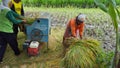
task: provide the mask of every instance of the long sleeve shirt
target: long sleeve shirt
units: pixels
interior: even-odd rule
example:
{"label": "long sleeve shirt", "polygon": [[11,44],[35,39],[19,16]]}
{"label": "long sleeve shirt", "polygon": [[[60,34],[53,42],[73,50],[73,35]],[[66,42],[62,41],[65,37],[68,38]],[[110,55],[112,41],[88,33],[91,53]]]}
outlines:
{"label": "long sleeve shirt", "polygon": [[67,25],[67,27],[64,34],[64,38],[73,36],[74,37],[78,36],[77,35],[77,30],[79,30],[79,35],[82,36],[83,36],[84,27],[84,23],[82,23],[79,25],[76,24],[76,19],[71,19]]}
{"label": "long sleeve shirt", "polygon": [[13,33],[13,23],[16,24],[18,24],[22,22],[23,21],[15,18],[20,18],[22,17],[13,11],[7,9],[3,9],[1,10],[0,11],[0,32]]}
{"label": "long sleeve shirt", "polygon": [[[7,18],[14,24],[18,24],[22,22],[22,20],[18,20],[22,18],[23,17],[19,15],[13,11],[9,11],[6,15]],[[18,18],[18,19],[17,20],[17,18]]]}

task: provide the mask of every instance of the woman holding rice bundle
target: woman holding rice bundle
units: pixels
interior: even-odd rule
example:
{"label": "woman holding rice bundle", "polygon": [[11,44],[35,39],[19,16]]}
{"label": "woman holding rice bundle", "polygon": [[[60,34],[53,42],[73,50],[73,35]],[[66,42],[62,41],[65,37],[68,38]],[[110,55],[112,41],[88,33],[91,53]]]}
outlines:
{"label": "woman holding rice bundle", "polygon": [[[84,24],[86,17],[86,15],[80,13],[77,17],[70,20],[67,25],[63,38],[63,42],[62,42],[64,47],[64,51],[65,53],[66,49],[70,46],[65,44],[67,44],[65,41],[66,39],[71,37],[75,38],[79,38],[82,39],[83,37],[83,33],[85,24]],[[78,37],[78,35],[79,35],[79,36]]]}

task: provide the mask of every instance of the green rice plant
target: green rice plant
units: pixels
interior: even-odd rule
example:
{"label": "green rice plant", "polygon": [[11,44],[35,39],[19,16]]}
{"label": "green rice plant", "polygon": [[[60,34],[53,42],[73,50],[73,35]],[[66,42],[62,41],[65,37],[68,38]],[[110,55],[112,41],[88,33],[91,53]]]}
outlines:
{"label": "green rice plant", "polygon": [[[94,5],[94,0],[23,0],[23,3],[27,6],[33,6],[33,7],[37,6],[38,8],[38,6],[51,7],[64,7],[71,6],[81,8],[82,6],[82,8],[86,7],[91,8],[92,7],[96,7],[95,3]],[[118,6],[120,3],[120,1],[118,0],[116,0]],[[100,0],[103,2],[108,1],[106,0]]]}
{"label": "green rice plant", "polygon": [[95,2],[101,9],[102,10],[110,15],[110,16],[112,20],[115,31],[116,35],[116,44],[114,56],[112,64],[112,66],[110,67],[115,68],[117,67],[117,63],[120,58],[116,56],[119,54],[117,54],[118,52],[119,50],[120,52],[119,48],[120,50],[119,46],[120,48],[119,44],[119,40],[118,27],[118,23],[117,18],[119,17],[120,20],[120,13],[117,7],[116,2],[115,0],[110,0],[106,3],[109,3],[107,5],[103,3],[99,0],[94,0]]}
{"label": "green rice plant", "polygon": [[73,41],[73,44],[71,44],[67,52],[66,53],[65,57],[62,59],[62,67],[67,68],[95,68],[96,64],[97,66],[96,59],[101,50],[99,46],[100,46],[100,44],[97,40],[93,39],[85,39],[83,40],[76,40],[78,41],[68,40],[69,41]]}
{"label": "green rice plant", "polygon": [[113,51],[107,52],[101,51],[99,55],[98,55],[96,60],[97,64],[98,67],[101,68],[109,68],[109,67],[111,64],[111,60],[114,55],[114,52]]}

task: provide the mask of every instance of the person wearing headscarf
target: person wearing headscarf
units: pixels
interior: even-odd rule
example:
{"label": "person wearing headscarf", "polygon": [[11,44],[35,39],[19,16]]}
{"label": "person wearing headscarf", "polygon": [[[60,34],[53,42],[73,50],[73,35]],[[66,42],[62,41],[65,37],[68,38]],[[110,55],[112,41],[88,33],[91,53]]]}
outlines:
{"label": "person wearing headscarf", "polygon": [[71,19],[67,24],[67,26],[65,32],[63,36],[63,41],[62,42],[64,47],[63,51],[64,49],[63,53],[65,56],[66,51],[69,46],[67,42],[65,41],[69,38],[82,39],[83,37],[84,28],[85,24],[86,16],[87,15],[83,14],[80,13],[79,15],[74,18]]}
{"label": "person wearing headscarf", "polygon": [[26,20],[22,19],[24,18],[10,9],[9,8],[6,4],[6,0],[2,0],[2,3],[0,5],[0,63],[4,62],[3,61],[4,54],[6,50],[7,44],[9,44],[12,49],[13,50],[15,55],[17,56],[20,55],[20,51],[18,47],[18,43],[16,39],[16,37],[13,30],[13,24],[26,23]]}
{"label": "person wearing headscarf", "polygon": [[[67,27],[64,34],[63,39],[64,41],[64,39],[69,37],[73,37],[77,38],[77,36],[78,34],[76,33],[79,33],[79,36],[81,40],[83,36],[84,26],[86,24],[84,24],[86,17],[86,15],[84,14],[79,14],[77,17],[72,19],[68,22]],[[77,31],[78,31],[79,32],[77,32]]]}

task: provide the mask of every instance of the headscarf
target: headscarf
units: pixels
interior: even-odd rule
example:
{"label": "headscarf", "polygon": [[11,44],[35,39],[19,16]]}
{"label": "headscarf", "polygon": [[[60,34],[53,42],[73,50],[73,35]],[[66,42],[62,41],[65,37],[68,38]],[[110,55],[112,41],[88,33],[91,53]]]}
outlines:
{"label": "headscarf", "polygon": [[10,9],[8,6],[7,4],[6,6],[6,2],[9,0],[2,0],[2,1],[0,5],[0,10],[5,9],[11,10]]}
{"label": "headscarf", "polygon": [[78,15],[78,20],[81,21],[85,21],[86,17],[86,15],[85,14],[82,14]]}
{"label": "headscarf", "polygon": [[8,2],[9,4],[10,0],[2,0],[4,6],[8,7]]}

